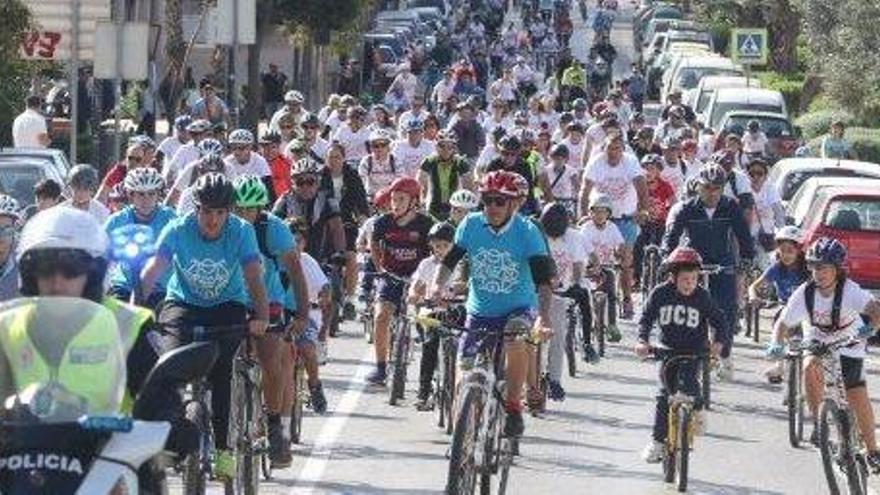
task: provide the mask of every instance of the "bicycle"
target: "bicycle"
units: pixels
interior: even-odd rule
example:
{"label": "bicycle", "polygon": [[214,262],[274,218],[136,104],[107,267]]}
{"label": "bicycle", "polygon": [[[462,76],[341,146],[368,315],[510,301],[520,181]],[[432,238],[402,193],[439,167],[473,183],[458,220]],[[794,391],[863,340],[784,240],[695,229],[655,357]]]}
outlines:
{"label": "bicycle", "polygon": [[389,404],[393,406],[403,399],[405,394],[406,375],[411,353],[410,321],[406,313],[406,304],[404,299],[408,291],[410,280],[393,274],[389,272],[377,272],[372,275],[385,278],[403,285],[402,293],[404,297],[396,303],[395,311],[389,326],[389,335],[390,341],[389,354],[390,358],[388,362],[389,371],[392,381],[389,393]]}
{"label": "bicycle", "polygon": [[[743,310],[746,321],[746,328],[745,337],[752,337],[754,343],[759,343],[760,323],[760,313],[764,305],[762,301],[754,300],[747,297]],[[760,270],[754,269],[746,270],[744,284],[747,287],[751,286],[752,282],[761,276]]]}
{"label": "bicycle", "polygon": [[[708,411],[711,407],[711,374],[714,369],[717,373],[720,369],[720,361],[713,356],[708,355],[701,365],[701,375],[702,395],[704,407]],[[706,291],[710,291],[710,280],[711,276],[720,274],[728,271],[733,268],[715,264],[703,264],[700,270],[701,284]]]}
{"label": "bicycle", "polygon": [[[291,352],[294,352],[293,375],[292,383],[294,388],[291,407],[291,419],[289,433],[291,443],[296,444],[300,444],[302,437],[302,424],[305,406],[310,405],[310,394],[308,388],[308,383],[306,375],[305,362],[301,352],[296,347],[295,339],[290,336],[287,338],[294,347]],[[318,306],[314,304],[311,306],[314,310]]]}
{"label": "bicycle", "polygon": [[804,438],[805,408],[805,398],[803,386],[803,352],[801,334],[790,336],[789,343],[785,358],[786,362],[785,366],[786,394],[785,392],[787,410],[789,439],[791,446],[795,448],[799,447]]}
{"label": "bicycle", "polygon": [[709,353],[678,353],[664,347],[652,347],[651,352],[654,360],[659,360],[663,362],[660,373],[660,378],[666,391],[671,393],[668,397],[668,425],[664,456],[662,464],[665,482],[675,484],[678,492],[686,492],[688,483],[690,452],[693,447],[695,432],[695,425],[694,418],[696,397],[683,392],[683,382],[681,368],[676,370],[675,387],[670,388],[667,376],[667,368],[671,363],[704,362]]}
{"label": "bicycle", "polygon": [[660,280],[661,257],[660,252],[660,247],[654,244],[650,244],[645,247],[643,252],[642,285],[642,293],[646,296],[657,286]]}
{"label": "bicycle", "polygon": [[330,282],[331,292],[331,305],[330,321],[328,327],[328,333],[330,337],[337,337],[343,317],[344,298],[342,270],[340,263],[332,260],[328,263],[322,264],[321,268],[327,276]]}
{"label": "bicycle", "polygon": [[517,439],[502,435],[502,425],[505,414],[503,406],[505,389],[504,370],[504,340],[525,336],[531,330],[518,319],[510,319],[495,346],[480,353],[474,366],[462,380],[459,392],[459,402],[450,453],[450,460],[445,493],[449,495],[462,495],[474,493],[478,475],[481,494],[487,495],[491,492],[493,475],[498,474],[499,478],[496,494],[506,493],[510,465],[517,450]]}
{"label": "bicycle", "polygon": [[[814,340],[807,343],[804,350],[820,359],[824,380],[824,395],[819,409],[817,426],[819,448],[823,466],[830,493],[834,495],[840,494],[839,481],[845,482],[850,495],[862,495],[867,493],[867,483],[868,467],[864,446],[854,421],[854,414],[848,403],[840,360],[840,349],[861,344],[861,340],[848,335],[828,343],[823,343]],[[838,480],[838,475],[842,476],[843,480]]]}
{"label": "bicycle", "polygon": [[576,350],[580,341],[578,330],[580,323],[580,311],[577,302],[571,294],[567,291],[555,292],[555,295],[571,300],[566,309],[566,331],[564,347],[568,372],[570,377],[575,377],[577,372],[577,367]]}
{"label": "bicycle", "polygon": [[[459,310],[454,308],[440,311],[433,315],[417,315],[414,319],[415,323],[419,325],[427,332],[436,332],[440,341],[439,363],[435,374],[433,391],[438,413],[438,427],[443,428],[448,436],[453,433],[453,411],[455,400],[456,378],[456,366],[459,335],[467,329],[454,321],[461,321],[458,314],[452,313]],[[457,307],[463,310],[462,305]]]}
{"label": "bicycle", "polygon": [[609,297],[603,288],[603,279],[609,271],[612,277],[611,287],[616,290],[617,284],[614,270],[620,267],[620,264],[614,263],[610,264],[602,264],[598,266],[596,271],[592,273],[588,267],[588,278],[594,281],[595,285],[590,292],[592,298],[593,322],[593,333],[597,343],[597,352],[600,358],[605,356],[605,349],[606,333],[609,323]]}
{"label": "bicycle", "polygon": [[361,312],[360,317],[363,327],[363,337],[367,344],[373,344],[374,338],[374,323],[373,319],[374,317],[372,293],[367,296],[363,310]]}

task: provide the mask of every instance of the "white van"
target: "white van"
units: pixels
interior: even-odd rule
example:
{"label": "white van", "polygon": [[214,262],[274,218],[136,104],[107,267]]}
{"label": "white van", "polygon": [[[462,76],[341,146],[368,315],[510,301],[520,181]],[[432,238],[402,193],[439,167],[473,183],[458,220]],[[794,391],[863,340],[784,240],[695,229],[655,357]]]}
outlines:
{"label": "white van", "polygon": [[721,88],[738,88],[749,87],[760,88],[761,84],[759,80],[755,78],[747,78],[739,76],[706,76],[701,79],[697,87],[691,90],[689,96],[685,101],[694,111],[698,115],[702,114],[708,105],[715,91]]}
{"label": "white van", "polygon": [[784,114],[787,118],[789,116],[784,98],[779,91],[748,87],[723,88],[716,89],[703,113],[703,121],[707,126],[717,130],[718,125],[725,114],[731,111],[742,110]]}
{"label": "white van", "polygon": [[725,57],[704,55],[684,58],[679,61],[677,65],[673,67],[669,77],[664,79],[664,83],[661,101],[665,102],[669,94],[676,90],[685,91],[697,87],[702,78],[708,76],[744,76],[744,70],[742,66]]}

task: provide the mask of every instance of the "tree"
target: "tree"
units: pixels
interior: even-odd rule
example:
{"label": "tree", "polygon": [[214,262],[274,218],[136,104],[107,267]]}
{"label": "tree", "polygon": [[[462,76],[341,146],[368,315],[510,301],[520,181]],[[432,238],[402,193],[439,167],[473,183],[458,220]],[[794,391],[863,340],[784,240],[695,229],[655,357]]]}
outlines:
{"label": "tree", "polygon": [[169,120],[173,120],[176,115],[184,90],[184,77],[188,57],[197,36],[203,25],[210,0],[202,0],[201,5],[201,13],[197,27],[190,40],[184,38],[182,17],[183,19],[182,0],[165,0],[165,53],[168,64],[165,74],[160,84],[159,95],[167,116]]}
{"label": "tree", "polygon": [[32,18],[29,10],[21,0],[1,0],[0,5],[0,73],[4,82],[0,85],[0,146],[11,146],[11,127],[14,119],[23,109],[25,99],[30,87],[31,77],[37,69],[38,64],[30,64],[20,58],[19,49],[25,35],[30,31]]}
{"label": "tree", "polygon": [[824,92],[837,104],[865,120],[874,121],[880,117],[880,22],[880,3],[874,1],[854,0],[803,0],[805,33],[812,53],[811,61],[812,69],[821,74]]}

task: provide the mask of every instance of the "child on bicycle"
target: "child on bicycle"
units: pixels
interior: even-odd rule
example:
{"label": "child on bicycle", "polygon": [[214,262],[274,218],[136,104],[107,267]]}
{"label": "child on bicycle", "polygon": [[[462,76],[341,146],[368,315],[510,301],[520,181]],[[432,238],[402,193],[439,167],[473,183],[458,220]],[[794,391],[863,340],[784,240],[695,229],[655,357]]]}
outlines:
{"label": "child on bicycle", "polygon": [[[642,359],[651,353],[650,339],[653,328],[657,325],[660,329],[659,342],[673,354],[700,354],[708,351],[709,334],[708,325],[713,326],[712,353],[717,356],[721,348],[719,340],[728,334],[729,323],[706,289],[698,285],[702,259],[697,251],[688,247],[678,247],[672,251],[664,261],[664,266],[669,272],[668,280],[654,289],[647,298],[639,324],[639,338],[634,351]],[[642,458],[649,463],[658,463],[663,459],[668,423],[668,396],[678,391],[669,389],[681,382],[684,393],[695,398],[695,408],[694,423],[697,434],[704,432],[706,425],[698,379],[699,360],[666,362],[662,367],[661,387],[657,395],[652,440],[643,451]]]}
{"label": "child on bicycle", "polygon": [[[617,293],[614,272],[609,268],[602,265],[612,265],[619,257],[624,245],[624,239],[618,227],[608,219],[612,216],[613,203],[608,195],[600,193],[593,193],[587,206],[591,217],[581,225],[581,234],[587,252],[591,254],[586,275],[597,288],[606,294],[607,302],[608,323],[607,332],[609,342],[617,342],[621,340],[621,335],[617,325]],[[590,341],[589,331],[584,337],[585,347]]]}
{"label": "child on bicycle", "polygon": [[356,249],[359,254],[364,274],[361,281],[359,299],[367,304],[371,304],[374,281],[374,277],[370,274],[376,271],[369,252],[369,240],[371,237],[376,220],[387,212],[390,205],[390,191],[386,188],[377,192],[373,200],[375,210],[375,214],[364,221],[359,230],[356,242]]}
{"label": "child on bicycle", "polygon": [[[794,290],[808,280],[810,275],[807,269],[805,255],[802,245],[802,232],[795,226],[786,226],[776,232],[774,237],[777,244],[775,255],[776,261],[764,271],[760,277],[752,283],[748,290],[749,299],[753,302],[759,301],[763,292],[769,287],[773,289],[777,299],[781,304],[786,304]],[[765,371],[765,375],[771,384],[781,383],[783,379],[783,361],[779,360],[775,365]],[[778,318],[778,313],[774,319]]]}
{"label": "child on bicycle", "polygon": [[648,188],[650,207],[650,218],[648,222],[642,225],[634,246],[634,278],[637,283],[641,281],[643,265],[643,255],[645,247],[649,245],[660,246],[665,229],[666,218],[671,206],[675,201],[675,192],[669,182],[661,177],[661,173],[664,167],[664,160],[660,155],[651,153],[644,156],[641,161],[641,165],[644,171]]}
{"label": "child on bicycle", "polygon": [[[430,292],[430,287],[437,271],[447,253],[451,249],[455,234],[455,229],[450,223],[442,222],[434,225],[428,233],[428,239],[432,254],[421,261],[412,277],[413,282],[409,289],[407,300],[409,304],[418,305],[424,301]],[[438,362],[438,353],[440,340],[434,332],[424,335],[420,365],[420,384],[416,409],[420,411],[431,411],[434,406],[432,398],[432,381]],[[447,292],[451,295],[451,291]]]}
{"label": "child on bicycle", "polygon": [[[880,324],[880,303],[871,294],[849,278],[846,267],[847,248],[835,238],[819,237],[806,251],[806,260],[812,276],[810,281],[798,287],[791,295],[774,327],[773,339],[766,351],[771,358],[780,358],[784,354],[783,337],[792,329],[803,322],[804,342],[829,343],[846,336],[864,338],[875,334]],[[840,350],[840,366],[847,399],[858,424],[862,440],[868,452],[867,459],[875,473],[880,467],[880,453],[877,449],[874,427],[875,417],[869,398],[864,373],[864,360],[866,356],[866,346],[864,342]],[[818,409],[824,395],[822,360],[812,355],[806,355],[804,361],[803,377],[807,402],[814,419],[814,428],[809,441],[818,444]],[[863,324],[862,314],[867,315],[871,325]]]}

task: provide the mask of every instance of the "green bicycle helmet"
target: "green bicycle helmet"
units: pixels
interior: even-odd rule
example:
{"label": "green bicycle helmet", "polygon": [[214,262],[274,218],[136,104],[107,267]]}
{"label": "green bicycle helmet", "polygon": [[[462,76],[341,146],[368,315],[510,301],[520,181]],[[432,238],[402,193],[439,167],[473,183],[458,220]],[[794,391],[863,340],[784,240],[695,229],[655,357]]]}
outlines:
{"label": "green bicycle helmet", "polygon": [[253,175],[244,175],[239,177],[234,181],[235,193],[235,205],[242,208],[260,208],[266,206],[269,202],[269,196],[267,188],[260,178]]}

